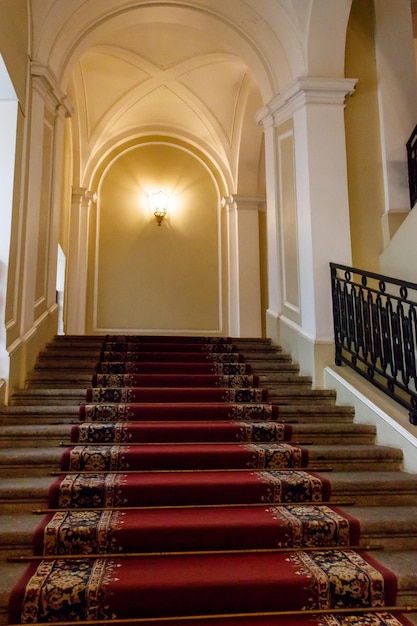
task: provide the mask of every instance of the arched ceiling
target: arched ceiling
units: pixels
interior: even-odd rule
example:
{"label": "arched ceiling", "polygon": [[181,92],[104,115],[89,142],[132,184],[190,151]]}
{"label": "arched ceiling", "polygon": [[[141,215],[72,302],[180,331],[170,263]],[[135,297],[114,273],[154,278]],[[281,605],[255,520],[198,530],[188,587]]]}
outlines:
{"label": "arched ceiling", "polygon": [[[320,15],[324,18],[327,6],[335,19],[335,0],[320,0],[318,12],[316,0],[73,0],[32,0],[33,58],[49,67],[73,106],[74,171],[77,185],[87,186],[99,164],[115,146],[123,147],[124,142],[149,134],[176,138],[195,146],[216,164],[231,193],[238,192],[239,179],[257,179],[258,172],[254,172],[262,142],[262,130],[254,128],[256,111],[292,80],[308,72],[308,52]],[[334,65],[337,53],[324,57],[331,76],[339,71]],[[342,6],[341,32],[345,27],[351,1],[347,0]],[[241,153],[243,133],[252,139],[245,142],[246,154]],[[320,65],[320,52],[315,48],[314,64]]]}

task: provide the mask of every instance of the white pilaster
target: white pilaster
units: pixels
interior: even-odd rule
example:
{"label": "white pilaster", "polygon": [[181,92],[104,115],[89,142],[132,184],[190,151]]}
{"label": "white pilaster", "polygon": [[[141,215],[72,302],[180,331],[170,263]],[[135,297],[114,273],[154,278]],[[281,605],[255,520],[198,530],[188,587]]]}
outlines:
{"label": "white pilaster", "polygon": [[[279,310],[281,326],[287,324],[291,331],[313,346],[317,343],[333,342],[333,327],[329,271],[329,261],[350,265],[351,253],[344,118],[345,97],[352,93],[356,80],[350,79],[303,78],[293,83],[258,114],[258,122],[267,127],[267,135],[271,124],[276,127],[292,119],[294,143],[294,150],[299,277],[300,323],[285,319]],[[268,238],[268,253],[276,262],[282,280],[284,270],[279,253],[279,239]],[[276,168],[277,153],[270,148],[265,157],[273,162],[268,166],[271,171]],[[271,194],[272,201],[279,205],[279,193]],[[294,346],[288,345],[297,358],[297,350]]]}
{"label": "white pilaster", "polygon": [[225,199],[224,203],[228,211],[229,272],[229,323],[231,335],[245,337],[258,337],[262,335],[261,312],[259,229],[259,220],[258,211],[265,203],[262,198],[234,195]]}
{"label": "white pilaster", "polygon": [[226,212],[227,236],[228,279],[228,315],[229,325],[228,334],[231,336],[240,337],[239,297],[239,273],[238,268],[239,264],[238,255],[237,214],[236,207],[230,197],[222,199],[222,205]]}
{"label": "white pilaster", "polygon": [[[60,207],[53,205],[57,195],[57,187],[60,183],[60,178],[55,178],[60,170],[59,152],[62,148],[62,139],[59,129],[61,116],[69,114],[66,98],[58,88],[54,77],[47,66],[32,63],[31,67],[32,87],[31,120],[30,126],[29,149],[30,159],[28,171],[27,198],[27,206],[23,265],[24,267],[23,277],[21,331],[22,337],[32,331],[35,320],[36,294],[36,283],[39,247],[39,228],[41,211],[45,211],[48,216],[48,249],[43,252],[48,255],[46,270],[47,280],[43,297],[45,311],[54,306],[55,300],[56,258],[58,239],[58,231]],[[48,154],[44,154],[44,133],[48,115],[53,121],[51,125],[52,140]],[[48,162],[53,171],[47,173],[51,189],[44,189],[43,168]]]}
{"label": "white pilaster", "polygon": [[69,252],[68,253],[68,266],[66,294],[67,298],[66,317],[66,334],[85,334],[86,314],[87,274],[88,256],[89,217],[91,202],[95,200],[95,195],[85,188],[73,189],[71,207]]}
{"label": "white pilaster", "polygon": [[262,125],[264,130],[265,144],[266,211],[267,245],[268,254],[267,259],[268,291],[268,309],[266,313],[266,335],[277,341],[276,331],[277,321],[281,312],[280,265],[280,256],[278,226],[278,202],[279,194],[276,159],[277,155],[277,144],[273,117],[269,109],[265,107],[260,112],[257,118],[258,123]]}

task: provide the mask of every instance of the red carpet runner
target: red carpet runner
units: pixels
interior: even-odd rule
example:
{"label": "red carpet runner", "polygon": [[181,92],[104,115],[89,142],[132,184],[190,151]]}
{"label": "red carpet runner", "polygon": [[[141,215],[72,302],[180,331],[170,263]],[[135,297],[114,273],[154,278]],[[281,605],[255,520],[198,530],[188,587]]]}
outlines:
{"label": "red carpet runner", "polygon": [[411,624],[405,617],[374,609],[396,604],[396,579],[367,553],[353,548],[360,543],[360,524],[338,507],[328,505],[331,485],[325,473],[309,468],[308,448],[292,443],[292,426],[279,422],[279,407],[268,404],[268,395],[229,339],[185,338],[118,337],[104,342],[101,363],[80,411],[80,421],[72,430],[70,447],[62,454],[62,474],[51,487],[49,505],[53,511],[44,517],[34,536],[34,559],[11,595],[10,623],[66,622],[77,621],[155,624],[159,618],[175,626],[273,626],[343,626],[352,625],[403,626]]}

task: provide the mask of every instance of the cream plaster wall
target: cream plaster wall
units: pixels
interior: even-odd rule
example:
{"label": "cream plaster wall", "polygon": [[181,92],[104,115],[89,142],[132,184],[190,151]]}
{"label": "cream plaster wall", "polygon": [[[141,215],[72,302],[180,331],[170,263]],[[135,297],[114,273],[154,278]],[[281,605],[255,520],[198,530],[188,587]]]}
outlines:
{"label": "cream plaster wall", "polygon": [[381,256],[380,263],[380,272],[385,275],[414,283],[417,283],[417,248],[416,244],[417,222],[417,207],[408,213],[407,219],[400,226]]}
{"label": "cream plaster wall", "polygon": [[383,248],[382,226],[381,221],[384,210],[384,204],[378,105],[377,80],[374,47],[374,20],[372,0],[353,0],[347,34],[346,57],[346,77],[359,78],[354,95],[348,100],[345,113],[351,236],[352,242],[352,263],[356,267],[370,271],[379,272],[379,257]]}
{"label": "cream plaster wall", "polygon": [[[220,198],[213,177],[202,163],[189,153],[172,145],[151,144],[139,146],[124,153],[113,162],[104,174],[99,188],[97,212],[93,222],[91,252],[89,256],[88,321],[88,332],[114,332],[128,329],[132,332],[222,333],[224,329],[221,291]],[[169,193],[170,203],[167,216],[159,228],[148,206],[148,193],[161,189]]]}
{"label": "cream plaster wall", "polygon": [[0,0],[0,51],[5,63],[21,106],[24,112],[26,105],[26,75],[27,69],[29,40],[28,23],[29,17],[27,13],[27,8],[28,4],[27,0]]}

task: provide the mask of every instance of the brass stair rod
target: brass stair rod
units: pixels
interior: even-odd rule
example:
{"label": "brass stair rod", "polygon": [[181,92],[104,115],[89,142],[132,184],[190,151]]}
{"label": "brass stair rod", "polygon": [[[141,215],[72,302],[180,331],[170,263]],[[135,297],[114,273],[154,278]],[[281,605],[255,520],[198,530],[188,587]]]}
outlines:
{"label": "brass stair rod", "polygon": [[[400,613],[417,613],[417,606],[411,605],[405,605],[403,606],[362,607],[350,608],[318,609],[294,610],[262,612],[212,614],[196,615],[151,617],[125,618],[113,618],[106,620],[99,619],[72,621],[53,622],[53,626],[88,626],[92,624],[96,626],[102,626],[123,624],[160,623],[177,621],[187,621],[198,620],[200,621],[222,619],[239,619],[249,617],[274,617],[297,616],[334,615],[351,615],[367,613],[382,613],[387,612],[391,613],[395,612]],[[44,626],[44,623],[35,622],[31,622],[32,626]],[[8,624],[8,626],[21,626],[21,624]]]}
{"label": "brass stair rod", "polygon": [[110,442],[85,441],[81,442],[66,442],[62,441],[59,443],[59,447],[87,447],[91,446],[106,447],[117,446],[121,447],[128,446],[132,447],[141,446],[152,447],[169,445],[170,446],[182,446],[201,445],[209,447],[209,446],[222,445],[272,445],[307,446],[314,445],[312,441],[303,442],[299,442],[283,440],[263,442],[247,441],[241,440],[239,441],[196,441],[160,442],[120,442],[116,441]]}
{"label": "brass stair rod", "polygon": [[152,552],[112,553],[64,554],[42,555],[31,555],[11,556],[6,559],[9,562],[27,562],[47,560],[77,560],[94,559],[117,558],[167,557],[174,556],[191,556],[249,554],[259,554],[297,552],[313,552],[330,551],[334,552],[359,551],[368,551],[384,550],[383,545],[353,545],[351,546],[324,546],[290,547],[238,549],[226,549],[175,551],[156,551]]}
{"label": "brass stair rod", "polygon": [[166,474],[173,473],[190,473],[213,472],[217,473],[224,472],[248,472],[252,473],[261,472],[283,472],[294,471],[317,472],[329,472],[333,471],[333,467],[317,467],[306,467],[270,468],[219,468],[183,469],[155,469],[133,470],[126,470],[122,469],[116,470],[64,470],[53,472],[49,475],[55,476],[76,475],[108,475],[119,474],[128,475],[156,473],[162,473]]}
{"label": "brass stair rod", "polygon": [[284,502],[268,503],[264,502],[254,503],[225,503],[195,504],[173,505],[151,505],[125,506],[94,507],[54,508],[36,509],[32,511],[32,514],[45,514],[61,512],[71,512],[90,511],[94,512],[101,511],[122,511],[179,509],[202,508],[208,509],[213,508],[231,508],[254,507],[262,507],[266,508],[300,506],[345,506],[354,505],[355,501],[321,501],[317,502],[309,501],[304,502]]}

